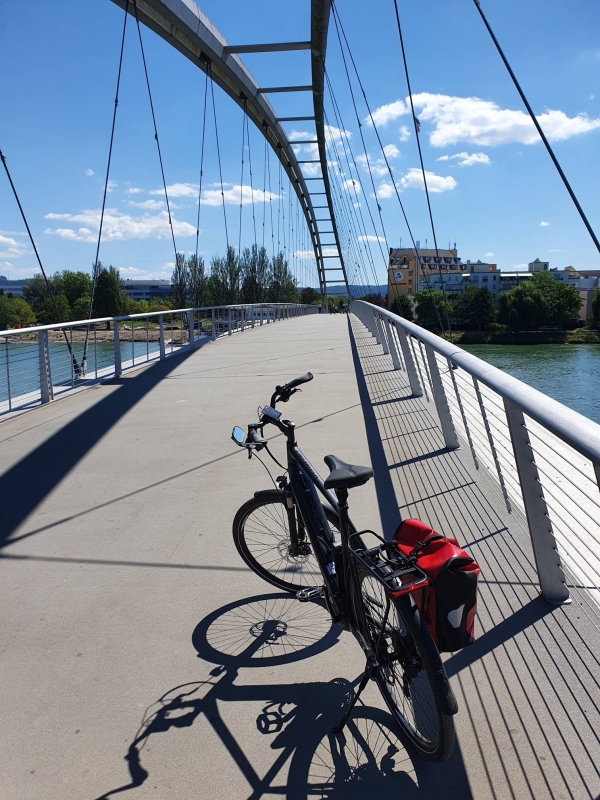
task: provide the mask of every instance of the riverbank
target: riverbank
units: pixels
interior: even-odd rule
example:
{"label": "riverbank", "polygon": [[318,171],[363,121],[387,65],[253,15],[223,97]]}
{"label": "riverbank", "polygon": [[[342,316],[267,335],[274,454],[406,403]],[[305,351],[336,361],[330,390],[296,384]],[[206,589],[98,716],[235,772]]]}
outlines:
{"label": "riverbank", "polygon": [[461,345],[476,345],[480,344],[501,345],[532,345],[555,344],[600,344],[600,332],[581,328],[568,331],[549,331],[509,332],[501,333],[490,331],[475,332],[471,331],[453,331],[452,335],[453,343]]}

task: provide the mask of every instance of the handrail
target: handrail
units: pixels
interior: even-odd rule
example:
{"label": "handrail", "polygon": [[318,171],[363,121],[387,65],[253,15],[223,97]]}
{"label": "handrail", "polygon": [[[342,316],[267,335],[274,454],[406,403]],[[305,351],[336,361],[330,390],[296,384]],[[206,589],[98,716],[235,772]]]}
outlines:
{"label": "handrail", "polygon": [[355,301],[374,310],[380,315],[401,326],[409,333],[476,377],[480,381],[503,397],[517,404],[528,415],[591,460],[600,464],[600,425],[557,401],[531,386],[486,362],[456,345],[417,325],[387,310],[363,301]]}
{"label": "handrail", "polygon": [[[240,303],[221,306],[192,307],[19,328],[0,331],[0,417],[29,409],[51,401],[73,390],[88,387],[97,381],[119,377],[123,371],[157,360],[161,360],[225,336],[242,333],[248,329],[319,311],[316,306],[292,303]],[[83,358],[84,339],[90,341],[87,360]],[[106,323],[106,330],[99,327]],[[60,332],[59,337],[50,334]]]}
{"label": "handrail", "polygon": [[143,313],[110,317],[105,317],[57,323],[43,326],[27,326],[16,329],[0,330],[0,336],[21,335],[25,332],[32,333],[66,328],[79,327],[101,323],[129,320],[133,319],[181,314],[190,312],[211,311],[215,309],[261,308],[302,306],[304,304],[284,303],[258,303],[256,304],[234,304],[218,306],[190,307]]}
{"label": "handrail", "polygon": [[468,445],[477,471],[482,465],[497,483],[509,513],[520,508],[527,520],[542,594],[551,604],[569,602],[569,591],[562,565],[563,560],[575,578],[569,582],[585,589],[600,604],[600,425],[517,379],[425,329],[379,306],[356,300],[350,303],[350,310],[368,329],[396,369],[406,369],[412,397],[423,397],[424,404],[433,401],[439,420],[441,434],[448,450]]}

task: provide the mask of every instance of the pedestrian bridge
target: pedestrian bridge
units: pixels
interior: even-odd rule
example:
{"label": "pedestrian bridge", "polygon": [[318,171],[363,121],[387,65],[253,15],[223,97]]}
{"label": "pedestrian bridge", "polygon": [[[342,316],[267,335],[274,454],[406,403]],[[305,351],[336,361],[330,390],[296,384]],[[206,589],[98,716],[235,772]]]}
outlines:
{"label": "pedestrian bridge", "polygon": [[[2,757],[1,795],[7,797],[309,798],[597,798],[600,794],[600,675],[598,426],[427,332],[377,308],[354,301],[351,315],[320,315],[300,306],[262,315],[236,309],[185,312],[188,327],[159,324],[155,350],[136,364],[122,349],[128,321],[112,326],[115,363],[62,383],[48,368],[52,334],[40,330],[35,348],[42,392],[6,412],[0,428],[1,549],[0,553]],[[231,522],[239,505],[271,481],[265,470],[229,440],[231,427],[251,421],[275,385],[310,370],[316,378],[285,409],[297,423],[300,446],[317,466],[330,451],[351,462],[373,464],[375,481],[350,493],[355,523],[391,534],[401,518],[420,516],[443,533],[457,536],[482,566],[477,642],[445,661],[459,703],[457,747],[449,763],[434,765],[415,759],[398,738],[377,693],[370,688],[341,739],[329,733],[363,668],[362,653],[351,636],[331,626],[324,609],[273,591],[245,568],[232,545]],[[136,326],[130,321],[133,355]]]}

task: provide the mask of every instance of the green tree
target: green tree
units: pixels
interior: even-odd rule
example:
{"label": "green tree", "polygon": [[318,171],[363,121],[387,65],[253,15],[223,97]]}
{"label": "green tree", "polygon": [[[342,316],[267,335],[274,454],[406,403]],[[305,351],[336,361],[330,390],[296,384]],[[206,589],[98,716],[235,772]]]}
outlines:
{"label": "green tree", "polygon": [[499,307],[498,318],[500,322],[506,325],[513,331],[536,330],[543,324],[547,317],[547,308],[545,299],[539,290],[527,284],[522,284],[499,296]]}
{"label": "green tree", "polygon": [[89,295],[84,295],[77,298],[71,307],[71,320],[75,321],[78,320],[84,320],[89,318],[90,306],[91,299]]}
{"label": "green tree", "polygon": [[175,309],[178,309],[187,307],[189,273],[184,254],[177,252],[175,266],[172,275],[172,292]]}
{"label": "green tree", "polygon": [[267,295],[269,301],[277,303],[298,302],[298,292],[295,279],[289,269],[288,263],[285,259],[284,254],[280,252],[272,259],[271,266],[271,279],[269,289]]}
{"label": "green tree", "polygon": [[[42,311],[43,304],[48,296],[48,291],[43,277],[41,273],[37,273],[23,285],[23,296],[35,313]],[[51,277],[49,281],[52,287],[53,278]]]}
{"label": "green tree", "polygon": [[450,305],[444,292],[426,289],[415,293],[416,311],[419,324],[427,328],[434,329],[444,328],[450,309]]}
{"label": "green tree", "polygon": [[412,321],[414,317],[413,312],[413,305],[411,300],[408,295],[400,294],[402,295],[397,295],[392,303],[390,310],[394,313],[410,321]]}
{"label": "green tree", "polygon": [[595,290],[592,302],[592,310],[594,323],[596,327],[600,326],[600,287],[597,287]]}
{"label": "green tree", "polygon": [[359,299],[377,306],[384,308],[386,308],[386,300],[382,295],[374,293],[369,293],[361,297],[357,299]]}
{"label": "green tree", "polygon": [[[112,267],[106,268],[102,267],[97,276],[94,298],[93,313],[93,317],[110,317],[122,315],[124,308],[124,302],[122,284],[118,270]],[[107,330],[110,330],[110,319],[106,324]]]}
{"label": "green tree", "polygon": [[300,291],[300,302],[306,305],[310,305],[319,301],[320,296],[319,292],[315,289],[310,287],[303,287]]}
{"label": "green tree", "polygon": [[48,296],[44,301],[41,309],[37,314],[38,321],[42,324],[49,325],[69,321],[71,317],[71,313],[68,301],[64,294],[55,294],[53,298]]}
{"label": "green tree", "polygon": [[[74,272],[65,269],[62,273],[55,273],[52,280],[53,284],[53,290],[61,293],[65,295],[72,309],[81,297],[90,297],[92,289],[92,279],[90,275],[81,271]],[[89,307],[87,312],[80,319],[89,317]]]}
{"label": "green tree", "polygon": [[205,266],[202,257],[197,257],[194,253],[187,261],[188,298],[193,307],[201,307],[207,304],[207,277],[205,273]]}
{"label": "green tree", "polygon": [[457,299],[452,306],[452,314],[462,323],[471,326],[477,326],[479,331],[494,320],[496,313],[494,307],[493,296],[487,288],[474,285],[470,285]]}
{"label": "green tree", "polygon": [[12,303],[18,315],[20,324],[25,325],[34,325],[36,322],[36,315],[31,307],[23,297],[13,297]]}
{"label": "green tree", "polygon": [[13,303],[12,299],[3,293],[0,297],[0,326],[3,328],[11,328],[20,322],[19,314]]}
{"label": "green tree", "polygon": [[265,248],[254,245],[250,248],[245,249],[240,260],[241,301],[245,303],[261,303],[265,301],[270,271],[269,259]]}
{"label": "green tree", "polygon": [[553,278],[551,273],[544,271],[535,273],[525,286],[532,291],[539,291],[544,300],[545,308],[545,315],[543,321],[539,324],[559,326],[564,324],[578,316],[582,301],[577,289]]}

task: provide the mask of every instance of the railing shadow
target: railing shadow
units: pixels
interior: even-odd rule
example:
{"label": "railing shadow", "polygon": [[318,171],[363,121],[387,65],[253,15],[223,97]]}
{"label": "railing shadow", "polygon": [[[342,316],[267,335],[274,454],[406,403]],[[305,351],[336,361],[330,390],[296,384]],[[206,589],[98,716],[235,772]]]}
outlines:
{"label": "railing shadow", "polygon": [[[216,737],[209,743],[205,736],[202,744],[205,755],[208,747],[224,747],[250,788],[247,795],[252,800],[273,795],[299,800],[311,798],[338,798],[342,800],[373,800],[385,794],[407,800],[443,795],[449,800],[468,800],[472,797],[458,746],[451,760],[443,765],[433,765],[413,758],[399,737],[390,713],[359,704],[342,736],[331,734],[331,728],[338,722],[360,678],[304,683],[259,684],[236,683],[240,670],[287,665],[320,654],[337,643],[341,630],[333,626],[324,608],[318,604],[301,604],[289,595],[273,593],[231,603],[211,613],[198,624],[191,638],[200,659],[216,665],[207,680],[187,683],[172,688],[149,707],[124,757],[129,771],[129,781],[101,795],[97,800],[104,800],[142,786],[150,776],[151,767],[143,762],[143,752],[152,736],[192,727],[202,714],[209,723]],[[253,740],[258,754],[256,760],[264,766],[266,748],[275,753],[266,772],[253,766],[251,753],[242,746],[221,712],[229,704],[239,704],[238,715],[253,702],[262,706],[255,723],[259,737]]]}
{"label": "railing shadow", "polygon": [[3,499],[0,521],[0,547],[4,546],[18,527],[111,429],[161,381],[191,355],[191,350],[152,365],[130,377],[115,379],[109,383],[117,384],[118,388],[80,414],[0,476],[0,495]]}

